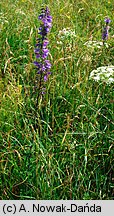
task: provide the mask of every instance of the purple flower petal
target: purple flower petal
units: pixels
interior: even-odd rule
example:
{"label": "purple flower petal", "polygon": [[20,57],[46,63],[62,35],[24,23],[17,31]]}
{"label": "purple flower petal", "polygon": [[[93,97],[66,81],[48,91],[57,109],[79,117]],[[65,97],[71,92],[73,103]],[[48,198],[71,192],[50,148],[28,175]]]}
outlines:
{"label": "purple flower petal", "polygon": [[105,20],[103,20],[107,23],[105,24],[109,24],[111,22],[110,18],[105,18]]}
{"label": "purple flower petal", "polygon": [[40,50],[41,49],[34,49],[34,53],[37,54],[39,54]]}
{"label": "purple flower petal", "polygon": [[46,69],[50,69],[51,67],[50,61],[49,60],[45,60],[45,65]]}
{"label": "purple flower petal", "polygon": [[42,57],[41,56],[40,54],[36,54],[36,58],[38,59]]}
{"label": "purple flower petal", "polygon": [[44,81],[46,82],[48,78],[48,77],[47,73],[44,77]]}
{"label": "purple flower petal", "polygon": [[36,61],[33,62],[36,67],[40,67],[40,63]]}
{"label": "purple flower petal", "polygon": [[47,46],[49,42],[46,38],[43,42],[43,48],[47,48],[45,47]]}

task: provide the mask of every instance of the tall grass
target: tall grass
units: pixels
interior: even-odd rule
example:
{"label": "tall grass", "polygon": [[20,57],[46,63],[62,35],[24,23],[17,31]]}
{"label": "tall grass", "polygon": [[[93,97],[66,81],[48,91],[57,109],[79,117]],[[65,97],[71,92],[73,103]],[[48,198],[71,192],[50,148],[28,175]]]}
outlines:
{"label": "tall grass", "polygon": [[[113,132],[114,128],[113,115],[113,84],[109,85],[105,83],[98,83],[89,80],[89,75],[92,70],[98,67],[108,65],[112,65],[114,61],[113,56],[114,52],[113,43],[113,0],[107,1],[94,0],[90,1],[86,0],[74,1],[70,0],[64,1],[49,1],[5,0],[0,3],[1,5],[0,19],[1,23],[0,42],[0,62],[1,66],[0,73],[0,96],[1,100],[0,115],[1,130],[0,134],[1,156],[1,199],[104,199],[114,199],[113,156]],[[36,95],[34,91],[35,71],[33,64],[35,59],[34,50],[39,24],[38,17],[42,3],[47,4],[53,17],[53,26],[49,37],[50,43],[49,48],[51,52],[49,57],[52,64],[52,73],[46,85],[46,95],[40,99],[37,110],[35,106]],[[112,21],[110,25],[110,37],[108,41],[108,48],[104,47],[91,49],[83,44],[91,38],[97,41],[101,41],[101,34],[105,16],[109,16]],[[75,31],[76,38],[67,37],[62,44],[58,43],[60,39],[58,36],[60,30],[66,28]],[[38,127],[34,127],[37,123]]]}

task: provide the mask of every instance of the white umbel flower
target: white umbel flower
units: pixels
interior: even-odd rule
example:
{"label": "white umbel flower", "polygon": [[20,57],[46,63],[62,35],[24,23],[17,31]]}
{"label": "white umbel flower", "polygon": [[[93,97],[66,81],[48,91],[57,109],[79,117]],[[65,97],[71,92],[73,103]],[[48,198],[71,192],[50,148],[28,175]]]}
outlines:
{"label": "white umbel flower", "polygon": [[[85,42],[84,45],[88,47],[89,48],[98,48],[99,49],[103,47],[101,46],[104,46],[103,42],[90,40],[90,41]],[[106,43],[105,44],[105,45],[108,49],[108,44]]]}
{"label": "white umbel flower", "polygon": [[90,77],[89,78],[94,80],[98,82],[100,82],[98,81],[104,82],[108,84],[110,84],[114,82],[114,66],[101,66],[103,67],[99,67],[95,70],[94,70],[90,73]]}

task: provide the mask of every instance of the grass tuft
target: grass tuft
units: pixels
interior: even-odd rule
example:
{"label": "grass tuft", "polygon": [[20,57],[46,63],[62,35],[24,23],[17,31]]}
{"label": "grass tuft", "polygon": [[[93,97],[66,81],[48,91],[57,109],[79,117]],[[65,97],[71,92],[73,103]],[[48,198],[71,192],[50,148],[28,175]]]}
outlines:
{"label": "grass tuft", "polygon": [[[5,0],[1,3],[0,22],[1,22],[0,29],[0,66],[0,98],[1,102],[0,113],[0,141],[1,151],[0,162],[1,170],[0,168],[1,199],[18,199],[22,200],[27,199],[80,199],[85,200],[92,199],[114,199],[113,156],[113,143],[114,139],[113,132],[114,128],[113,105],[113,82],[109,85],[89,79],[91,71],[95,70],[99,67],[113,65],[113,55],[114,51],[113,46],[113,1],[97,1],[74,1],[70,0],[64,1],[45,1],[49,8],[53,17],[53,25],[49,37],[50,60],[52,64],[52,74],[47,83],[45,96],[40,99],[37,110],[35,109],[36,95],[34,89],[34,85],[36,72],[33,65],[35,59],[34,50],[39,24],[38,17],[42,3],[42,1],[28,0]],[[109,34],[109,38],[104,46],[101,45],[102,30],[106,16],[111,19]]]}

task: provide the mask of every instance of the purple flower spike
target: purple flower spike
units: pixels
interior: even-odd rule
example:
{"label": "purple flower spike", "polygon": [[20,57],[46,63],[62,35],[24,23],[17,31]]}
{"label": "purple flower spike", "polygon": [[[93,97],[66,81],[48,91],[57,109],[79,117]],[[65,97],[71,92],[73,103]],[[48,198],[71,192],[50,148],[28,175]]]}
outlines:
{"label": "purple flower spike", "polygon": [[109,39],[108,38],[108,36],[109,26],[105,26],[107,27],[104,27],[102,35],[102,39],[105,40]]}
{"label": "purple flower spike", "polygon": [[34,52],[36,56],[37,61],[34,61],[34,64],[37,70],[37,75],[41,78],[37,79],[39,80],[39,89],[43,95],[45,92],[46,91],[42,90],[43,88],[43,82],[46,82],[48,80],[48,76],[52,73],[50,72],[51,66],[51,64],[49,60],[47,60],[48,54],[49,54],[49,50],[47,48],[47,44],[48,46],[49,42],[47,38],[48,33],[49,33],[52,26],[52,15],[51,17],[49,9],[47,6],[46,8],[42,8],[41,13],[38,18],[41,22],[41,24],[39,28],[38,29],[38,33],[37,44],[35,46]]}
{"label": "purple flower spike", "polygon": [[102,32],[102,38],[103,42],[108,39],[109,28],[110,28],[108,24],[112,21],[108,18],[107,18],[104,20],[106,24],[105,25]]}

